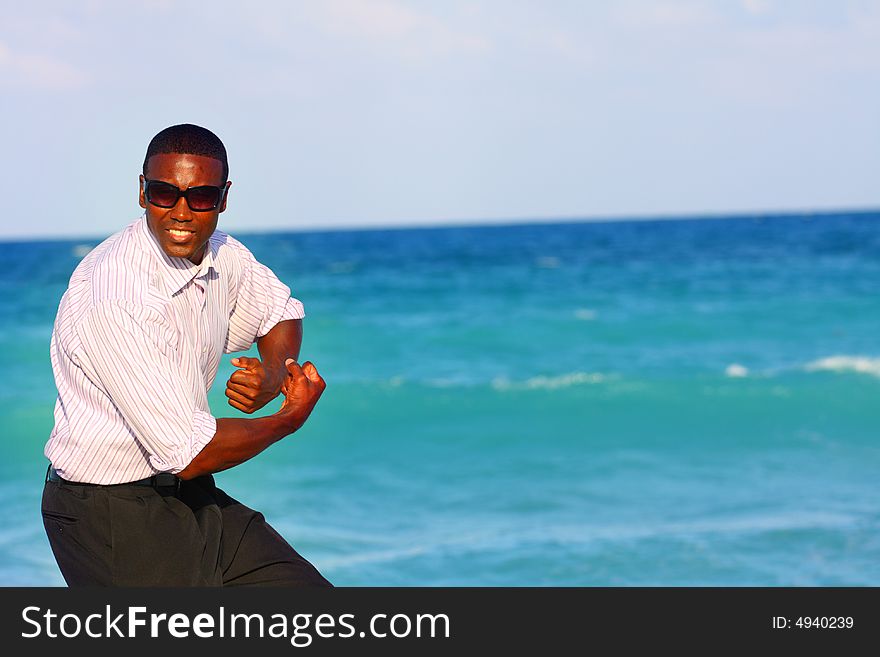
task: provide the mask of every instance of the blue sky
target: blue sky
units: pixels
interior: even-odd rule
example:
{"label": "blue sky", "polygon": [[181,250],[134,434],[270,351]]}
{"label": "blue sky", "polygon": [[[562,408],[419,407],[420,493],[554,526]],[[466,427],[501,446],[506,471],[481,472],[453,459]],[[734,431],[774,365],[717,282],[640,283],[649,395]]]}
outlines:
{"label": "blue sky", "polygon": [[880,207],[880,1],[712,0],[587,2],[332,0],[317,2],[186,2],[177,0],[52,2],[4,0],[0,25],[0,193],[4,207],[0,237],[111,234],[139,215],[137,177],[148,140],[160,129],[179,122],[195,122],[216,131],[227,145],[234,187],[220,227],[229,231],[383,225],[401,225]]}

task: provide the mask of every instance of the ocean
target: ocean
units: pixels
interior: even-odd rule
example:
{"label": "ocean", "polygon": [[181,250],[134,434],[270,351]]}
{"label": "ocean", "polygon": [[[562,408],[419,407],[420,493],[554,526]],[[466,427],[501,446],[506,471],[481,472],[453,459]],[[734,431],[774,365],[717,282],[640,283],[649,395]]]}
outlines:
{"label": "ocean", "polygon": [[[215,475],[220,487],[259,511],[336,586],[821,586],[880,585],[880,248],[880,213],[841,214],[256,234],[235,233],[306,305],[302,359],[314,361],[329,387],[304,428],[240,467]],[[64,584],[46,541],[39,509],[55,393],[48,351],[54,317],[71,272],[97,240],[6,242],[0,280],[0,338],[6,374],[0,395],[7,424],[0,472],[0,585],[53,586]],[[226,355],[209,398],[215,416],[239,416],[222,393],[232,368]]]}

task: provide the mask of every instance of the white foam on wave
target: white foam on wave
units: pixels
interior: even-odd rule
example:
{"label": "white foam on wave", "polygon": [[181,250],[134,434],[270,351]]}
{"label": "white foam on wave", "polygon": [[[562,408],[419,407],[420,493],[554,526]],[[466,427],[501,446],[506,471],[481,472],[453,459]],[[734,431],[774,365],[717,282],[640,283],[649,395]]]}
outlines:
{"label": "white foam on wave", "polygon": [[533,377],[521,382],[511,381],[505,377],[496,377],[492,382],[492,387],[497,390],[559,389],[576,385],[603,383],[607,377],[600,373],[574,372],[553,377],[543,376]]}
{"label": "white foam on wave", "polygon": [[[442,377],[424,378],[410,378],[400,374],[378,381],[378,385],[387,388],[396,388],[414,386],[423,386],[434,389],[467,388],[482,387],[488,384],[494,389],[499,391],[520,390],[551,390],[579,385],[603,383],[613,378],[619,378],[615,375],[607,375],[596,372],[572,372],[555,376],[537,376],[522,380],[512,380],[505,376],[498,376],[489,381],[479,376],[467,376],[463,375]],[[370,383],[363,381],[356,381],[355,384]]]}
{"label": "white foam on wave", "polygon": [[[506,552],[550,543],[556,546],[597,546],[605,544],[629,543],[635,541],[713,539],[742,536],[758,536],[782,532],[809,531],[838,531],[850,529],[860,521],[859,514],[819,511],[801,511],[721,517],[707,517],[676,521],[669,521],[659,518],[652,522],[627,522],[592,525],[588,523],[542,523],[537,527],[530,527],[517,520],[504,520],[479,526],[458,527],[455,532],[438,531],[422,528],[396,538],[394,545],[377,546],[373,549],[359,548],[356,554],[326,555],[318,559],[325,568],[342,568],[407,559],[466,552]],[[374,543],[390,543],[387,538],[376,535]],[[314,538],[318,542],[330,542],[318,533]]]}
{"label": "white foam on wave", "polygon": [[72,250],[72,255],[75,257],[81,258],[87,255],[94,247],[93,245],[89,244],[79,244],[74,246]]}
{"label": "white foam on wave", "polygon": [[807,364],[804,369],[810,371],[855,372],[880,377],[880,358],[875,358],[864,356],[835,355],[813,361]]}
{"label": "white foam on wave", "polygon": [[590,321],[596,319],[597,315],[597,311],[587,308],[580,308],[574,311],[575,318],[581,320],[586,321]]}
{"label": "white foam on wave", "polygon": [[744,366],[737,363],[731,363],[725,370],[725,376],[732,378],[740,378],[747,377],[749,373],[748,369]]}
{"label": "white foam on wave", "polygon": [[425,382],[429,387],[436,388],[447,388],[460,387],[474,385],[474,383],[460,378],[448,377],[444,378],[440,377],[438,378],[427,379]]}

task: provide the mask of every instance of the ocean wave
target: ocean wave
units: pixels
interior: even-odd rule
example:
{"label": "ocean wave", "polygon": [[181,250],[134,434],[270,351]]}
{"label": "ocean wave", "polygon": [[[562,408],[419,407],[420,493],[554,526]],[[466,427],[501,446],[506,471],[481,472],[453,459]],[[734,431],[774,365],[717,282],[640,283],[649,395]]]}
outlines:
{"label": "ocean wave", "polygon": [[575,318],[584,321],[591,321],[597,318],[597,311],[587,308],[578,308],[574,313]]}
{"label": "ocean wave", "polygon": [[550,269],[554,269],[559,268],[561,262],[559,258],[554,256],[543,256],[536,259],[536,263],[539,268]]}
{"label": "ocean wave", "polygon": [[347,381],[348,383],[366,385],[377,384],[384,388],[398,388],[404,386],[422,386],[434,389],[463,388],[480,388],[488,385],[496,390],[528,390],[545,389],[550,390],[578,385],[603,383],[613,377],[601,373],[573,372],[554,376],[537,376],[521,380],[512,380],[505,376],[498,376],[490,380],[478,375],[463,375],[425,378],[419,377],[408,377],[400,374],[376,381],[355,379]]}
{"label": "ocean wave", "polygon": [[732,378],[740,378],[747,377],[749,373],[749,369],[744,366],[737,363],[731,363],[725,370],[725,376]]}
{"label": "ocean wave", "polygon": [[863,356],[835,355],[813,361],[803,367],[807,371],[854,372],[864,374],[868,374],[876,377],[880,377],[880,358]]}
{"label": "ocean wave", "polygon": [[550,390],[578,385],[602,383],[607,380],[606,376],[600,373],[574,372],[556,376],[537,376],[519,382],[511,381],[505,377],[496,377],[491,384],[495,390],[522,390],[545,389]]}
{"label": "ocean wave", "polygon": [[[440,553],[508,551],[549,544],[573,547],[665,540],[728,540],[732,537],[752,537],[784,532],[822,532],[847,530],[861,522],[858,514],[821,511],[802,511],[736,516],[721,518],[695,518],[691,520],[617,523],[599,525],[556,523],[542,523],[538,528],[527,528],[518,523],[503,521],[479,527],[468,526],[455,532],[410,532],[396,538],[397,545],[359,551],[355,554],[326,555],[318,558],[322,566],[333,569],[396,561],[401,559],[429,557]],[[322,537],[320,529],[316,529],[313,539],[316,543],[329,542]],[[377,535],[377,543],[383,540]]]}

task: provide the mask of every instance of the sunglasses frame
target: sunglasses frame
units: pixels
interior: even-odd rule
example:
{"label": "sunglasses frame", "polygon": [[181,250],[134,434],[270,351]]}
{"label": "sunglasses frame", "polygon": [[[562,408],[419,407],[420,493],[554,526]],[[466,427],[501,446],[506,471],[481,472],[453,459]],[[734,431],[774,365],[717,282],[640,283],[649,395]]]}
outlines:
{"label": "sunglasses frame", "polygon": [[[223,202],[227,188],[226,182],[221,186],[215,186],[207,185],[192,187],[182,190],[176,186],[161,180],[156,180],[144,179],[143,187],[145,200],[155,206],[164,209],[170,209],[175,207],[180,198],[184,197],[190,210],[194,212],[208,212],[216,210]],[[190,202],[189,194],[192,191],[206,188],[215,189],[219,191],[218,201],[211,208],[197,209],[193,208]],[[172,205],[160,205],[151,200],[149,190],[150,186],[156,183],[167,186],[175,190],[177,195]]]}

